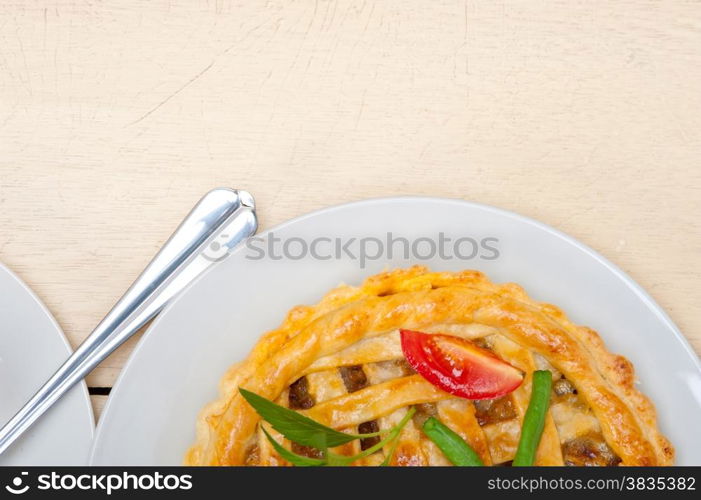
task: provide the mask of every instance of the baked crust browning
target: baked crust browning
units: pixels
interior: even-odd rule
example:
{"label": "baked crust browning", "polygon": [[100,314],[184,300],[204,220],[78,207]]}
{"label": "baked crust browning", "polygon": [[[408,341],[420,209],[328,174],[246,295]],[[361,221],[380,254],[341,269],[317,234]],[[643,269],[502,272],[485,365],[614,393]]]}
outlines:
{"label": "baked crust browning", "polygon": [[[555,374],[556,388],[536,459],[538,465],[573,463],[640,465],[671,465],[674,457],[673,447],[658,431],[653,404],[635,388],[633,367],[624,357],[609,353],[596,331],[573,324],[557,306],[532,301],[518,284],[493,284],[480,271],[432,272],[418,266],[370,276],[360,287],[341,286],[327,294],[316,306],[296,306],[278,329],[265,333],[247,359],[229,369],[220,382],[220,397],[203,409],[196,423],[196,441],[185,457],[186,465],[284,465],[260,431],[258,415],[237,392],[240,386],[289,407],[290,401],[311,418],[338,429],[356,432],[359,425],[375,422],[382,430],[396,423],[411,405],[435,404],[437,415],[470,443],[487,464],[506,464],[513,458],[530,392],[530,376],[535,369],[550,369]],[[504,401],[490,405],[456,399],[406,369],[399,344],[399,328],[457,335],[480,343],[527,374],[524,383]],[[400,465],[441,465],[446,461],[432,443],[423,437],[419,426],[410,422],[402,433],[393,463]],[[366,465],[382,462],[382,451],[359,462]],[[360,451],[360,443],[349,443],[342,452],[349,454]],[[277,440],[289,446],[282,436],[274,435]]]}

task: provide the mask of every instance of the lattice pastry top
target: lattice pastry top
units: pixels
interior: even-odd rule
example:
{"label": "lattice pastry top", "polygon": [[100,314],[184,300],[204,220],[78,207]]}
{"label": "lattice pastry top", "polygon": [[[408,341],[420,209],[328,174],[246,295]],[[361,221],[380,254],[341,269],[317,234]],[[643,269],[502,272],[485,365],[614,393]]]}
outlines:
{"label": "lattice pastry top", "polygon": [[[532,301],[517,284],[493,284],[480,271],[432,272],[419,266],[372,276],[359,287],[342,286],[328,293],[317,305],[294,307],[279,328],[264,334],[247,359],[233,366],[222,379],[219,398],[205,407],[197,420],[197,443],[186,453],[186,465],[286,465],[262,433],[259,416],[238,392],[239,386],[300,412],[325,425],[348,432],[368,433],[394,426],[412,406],[418,410],[401,433],[390,463],[397,465],[434,465],[449,464],[439,449],[421,431],[421,423],[433,414],[470,444],[486,465],[508,465],[513,459],[530,396],[532,372],[543,368],[553,373],[553,389],[544,428],[536,456],[536,465],[671,465],[674,457],[673,447],[658,431],[654,407],[634,386],[633,365],[624,357],[609,353],[595,331],[573,324],[556,306]],[[476,343],[525,373],[524,382],[514,391],[497,399],[474,401],[450,396],[414,372],[404,359],[398,332],[400,328],[458,336]],[[373,444],[376,437],[345,444],[334,451],[351,456]],[[273,437],[295,453],[313,456],[316,451],[291,443],[272,430]],[[386,448],[358,461],[357,465],[373,465],[384,461]]]}

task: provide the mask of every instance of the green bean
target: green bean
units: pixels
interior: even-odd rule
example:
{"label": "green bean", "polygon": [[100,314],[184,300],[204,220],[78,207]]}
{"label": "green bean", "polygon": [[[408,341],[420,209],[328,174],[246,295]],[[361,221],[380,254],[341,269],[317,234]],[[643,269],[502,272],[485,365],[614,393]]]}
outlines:
{"label": "green bean", "polygon": [[484,465],[478,454],[457,434],[444,424],[434,417],[429,417],[423,425],[423,431],[430,440],[434,442],[450,462],[457,466],[480,466]]}
{"label": "green bean", "polygon": [[519,443],[512,466],[530,466],[534,465],[536,452],[540,442],[545,423],[551,393],[552,379],[551,371],[541,370],[533,372],[531,397],[523,422]]}

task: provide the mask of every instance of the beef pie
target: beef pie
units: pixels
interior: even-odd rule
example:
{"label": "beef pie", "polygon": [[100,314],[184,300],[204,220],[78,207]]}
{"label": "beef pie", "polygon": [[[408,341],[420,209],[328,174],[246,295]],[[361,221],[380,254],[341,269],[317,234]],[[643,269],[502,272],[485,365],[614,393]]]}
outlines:
{"label": "beef pie", "polygon": [[[596,331],[572,323],[559,308],[532,300],[518,284],[493,284],[480,271],[431,272],[420,266],[371,276],[360,287],[342,286],[328,293],[317,305],[294,307],[279,328],[264,334],[247,359],[231,367],[221,381],[219,398],[205,407],[196,422],[196,441],[184,458],[187,465],[313,465],[332,461],[354,465],[542,465],[607,466],[622,465],[672,465],[675,449],[658,429],[654,405],[635,388],[633,367],[625,357],[608,352]],[[301,438],[284,426],[290,424],[330,430],[329,442]]]}

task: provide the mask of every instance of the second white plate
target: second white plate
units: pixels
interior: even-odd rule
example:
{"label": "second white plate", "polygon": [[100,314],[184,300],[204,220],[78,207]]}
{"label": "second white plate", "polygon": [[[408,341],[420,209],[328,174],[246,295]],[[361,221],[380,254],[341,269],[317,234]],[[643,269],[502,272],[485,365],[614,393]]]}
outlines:
{"label": "second white plate", "polygon": [[[36,391],[70,355],[71,349],[60,328],[51,314],[27,286],[4,266],[0,265],[0,426],[10,419]],[[81,382],[60,400],[5,452],[0,457],[0,466],[48,465],[86,465],[93,436],[94,424],[92,409],[86,386]]]}
{"label": "second white plate", "polygon": [[[203,276],[158,317],[136,349],[112,392],[99,425],[90,461],[96,465],[178,465],[194,437],[194,424],[198,411],[216,396],[218,379],[231,364],[245,357],[262,333],[278,325],[292,305],[316,302],[323,294],[340,283],[358,284],[366,277],[386,269],[421,264],[437,270],[480,269],[496,282],[519,282],[535,299],[554,303],[564,309],[575,322],[596,328],[612,351],[623,354],[634,363],[642,389],[657,405],[661,429],[677,448],[677,464],[701,465],[701,433],[691,432],[701,420],[701,370],[697,356],[667,316],[642,289],[617,268],[585,246],[547,226],[509,212],[457,200],[418,198],[394,198],[368,201],[333,207],[291,221],[265,233],[267,244],[256,243],[256,250],[244,247]],[[405,256],[403,242],[394,243],[392,255],[388,253],[388,239],[406,238],[414,246]],[[366,241],[367,256],[379,256],[360,261],[360,238],[378,238]],[[431,242],[438,246],[442,232],[445,252],[431,251]],[[273,244],[275,255],[269,253],[270,233],[281,240]],[[336,252],[337,241],[351,252]],[[318,241],[315,258],[311,252],[311,242]],[[384,251],[378,252],[378,242],[384,242]],[[456,256],[454,244],[462,239]],[[265,247],[265,257],[257,260]]]}

